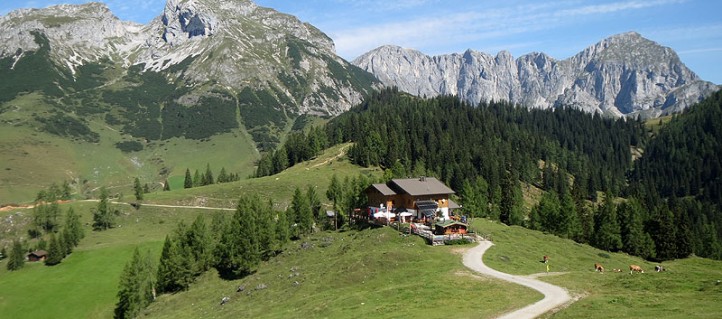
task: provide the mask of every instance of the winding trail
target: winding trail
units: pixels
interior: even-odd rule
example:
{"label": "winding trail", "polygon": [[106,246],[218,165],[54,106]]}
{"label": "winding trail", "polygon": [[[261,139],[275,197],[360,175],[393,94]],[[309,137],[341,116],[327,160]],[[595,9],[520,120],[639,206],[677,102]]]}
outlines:
{"label": "winding trail", "polygon": [[468,268],[481,274],[518,284],[531,288],[540,292],[544,295],[543,299],[520,309],[504,314],[499,317],[504,319],[535,318],[572,301],[572,299],[565,289],[551,284],[534,279],[535,275],[527,276],[512,275],[492,269],[483,263],[482,257],[486,250],[494,244],[489,241],[480,241],[479,245],[466,251],[463,256],[463,264]]}

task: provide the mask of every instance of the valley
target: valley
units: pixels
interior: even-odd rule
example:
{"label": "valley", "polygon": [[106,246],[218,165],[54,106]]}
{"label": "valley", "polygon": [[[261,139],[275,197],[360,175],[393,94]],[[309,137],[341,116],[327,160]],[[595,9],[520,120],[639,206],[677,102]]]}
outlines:
{"label": "valley", "polygon": [[[294,16],[244,0],[168,0],[155,19],[143,24],[120,20],[103,2],[10,11],[0,17],[0,312],[1,318],[224,318],[494,318],[498,317],[585,318],[717,318],[722,283],[722,89],[688,69],[674,50],[632,31],[609,35],[565,60],[536,52],[515,57],[503,50],[494,55],[478,51],[433,55],[395,45],[383,45],[350,62],[339,56],[330,34]],[[485,240],[468,244],[468,237]]]}

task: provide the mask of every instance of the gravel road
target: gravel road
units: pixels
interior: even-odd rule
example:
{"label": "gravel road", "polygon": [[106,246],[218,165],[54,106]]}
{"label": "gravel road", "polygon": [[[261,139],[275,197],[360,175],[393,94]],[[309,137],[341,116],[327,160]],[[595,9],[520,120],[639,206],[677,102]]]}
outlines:
{"label": "gravel road", "polygon": [[508,319],[535,318],[572,301],[571,297],[565,289],[551,284],[534,279],[533,276],[524,276],[507,274],[490,268],[483,263],[482,257],[486,250],[494,244],[489,241],[481,241],[479,245],[467,251],[463,257],[463,263],[466,267],[475,271],[481,274],[518,284],[531,288],[540,292],[544,295],[543,299],[520,309],[504,314],[498,318]]}

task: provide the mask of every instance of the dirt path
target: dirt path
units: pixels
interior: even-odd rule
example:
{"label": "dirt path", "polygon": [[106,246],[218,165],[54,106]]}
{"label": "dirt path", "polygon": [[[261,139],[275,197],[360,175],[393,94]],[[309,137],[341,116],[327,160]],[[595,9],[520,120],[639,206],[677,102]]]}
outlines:
{"label": "dirt path", "polygon": [[529,318],[535,318],[573,301],[565,289],[551,284],[534,279],[539,275],[522,276],[503,273],[490,268],[483,263],[482,257],[486,250],[494,244],[489,241],[481,241],[479,245],[465,252],[463,258],[463,264],[467,267],[481,274],[518,284],[531,288],[540,292],[544,295],[543,299],[535,303],[517,310],[504,314],[498,318],[510,319]]}

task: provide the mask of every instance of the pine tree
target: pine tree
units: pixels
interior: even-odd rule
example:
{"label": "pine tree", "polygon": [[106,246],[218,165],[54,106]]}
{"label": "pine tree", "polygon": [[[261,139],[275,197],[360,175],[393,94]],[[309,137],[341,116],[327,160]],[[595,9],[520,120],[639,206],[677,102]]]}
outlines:
{"label": "pine tree", "polygon": [[192,280],[191,268],[188,262],[188,259],[183,256],[178,246],[178,244],[171,240],[169,236],[166,236],[159,263],[157,274],[157,280],[156,285],[158,293],[170,292],[174,292],[187,289]]}
{"label": "pine tree", "polygon": [[256,217],[259,199],[256,197],[242,197],[239,201],[236,212],[227,225],[215,249],[216,253],[217,267],[223,276],[244,276],[253,273],[260,262],[261,257],[258,240],[258,233]]}
{"label": "pine tree", "polygon": [[280,250],[281,247],[290,240],[290,226],[288,221],[288,217],[286,213],[282,211],[280,212],[276,212],[277,215],[275,228],[276,236],[276,242],[277,246],[276,250]]}
{"label": "pine tree", "polygon": [[45,261],[45,264],[50,266],[55,265],[60,263],[65,256],[65,248],[61,243],[62,239],[56,237],[54,233],[51,233],[49,247],[47,257]]}
{"label": "pine tree", "polygon": [[320,220],[322,212],[321,213],[322,205],[319,196],[314,186],[308,185],[307,187],[306,196],[308,197],[309,205],[310,206],[313,218],[317,221]]}
{"label": "pine tree", "polygon": [[166,179],[163,184],[163,191],[170,191],[170,185],[167,179]]}
{"label": "pine tree", "polygon": [[617,218],[616,207],[613,201],[611,193],[607,192],[605,199],[603,204],[597,212],[595,218],[595,225],[594,246],[601,249],[609,251],[616,251],[622,248],[621,229]]}
{"label": "pine tree", "polygon": [[82,238],[84,238],[84,233],[80,219],[80,216],[76,214],[73,208],[69,207],[66,213],[64,230],[67,230],[73,247],[77,246]]}
{"label": "pine tree", "polygon": [[63,229],[59,234],[58,240],[60,241],[64,249],[64,256],[66,256],[72,253],[73,249],[75,246],[73,243],[72,235],[70,233],[67,229]]}
{"label": "pine tree", "polygon": [[335,173],[331,179],[329,186],[326,193],[326,197],[333,202],[334,211],[338,211],[339,207],[339,203],[342,201],[343,191],[342,187]]}
{"label": "pine tree", "polygon": [[561,208],[560,211],[561,222],[560,235],[563,237],[572,239],[576,241],[581,241],[582,227],[581,222],[579,219],[579,215],[576,209],[576,205],[570,191],[567,189],[560,199]]}
{"label": "pine tree", "polygon": [[149,253],[142,256],[137,247],[134,251],[132,259],[126,264],[121,275],[118,294],[118,301],[116,304],[114,312],[114,318],[119,319],[130,318],[134,318],[151,302],[155,299],[155,281],[152,262]]}
{"label": "pine tree", "polygon": [[218,183],[225,183],[230,181],[228,177],[228,175],[225,169],[225,167],[222,167],[218,175],[217,180]]}
{"label": "pine tree", "polygon": [[14,239],[12,246],[8,262],[7,263],[7,269],[11,271],[18,270],[24,267],[25,261],[25,252],[20,241]]}
{"label": "pine tree", "polygon": [[273,218],[273,214],[272,203],[270,202],[266,205],[259,205],[260,210],[257,213],[257,233],[259,246],[259,250],[263,259],[267,260],[275,254],[277,249],[275,228],[276,224]]}
{"label": "pine tree", "polygon": [[206,225],[205,220],[202,215],[198,215],[185,234],[185,243],[190,254],[193,265],[194,275],[199,275],[212,267],[214,243],[210,231]]}
{"label": "pine tree", "polygon": [[146,194],[150,193],[150,190],[148,182],[147,184],[146,182],[143,186],[143,193]]}
{"label": "pine tree", "polygon": [[668,207],[662,206],[657,209],[651,222],[650,223],[649,231],[655,244],[656,258],[662,260],[668,260],[673,259],[677,256],[676,237],[677,239],[676,232],[677,228],[674,219],[674,214],[670,211]]}
{"label": "pine tree", "polygon": [[203,186],[202,180],[202,178],[198,170],[196,169],[193,175],[193,187]]}
{"label": "pine tree", "polygon": [[291,205],[291,209],[293,213],[295,224],[297,225],[298,233],[293,235],[299,237],[308,234],[312,233],[313,221],[313,214],[309,203],[307,197],[303,195],[302,191],[297,187],[294,193]]}
{"label": "pine tree", "polygon": [[213,172],[211,172],[211,164],[206,164],[206,171],[201,178],[201,182],[204,186],[207,185],[215,184],[215,180],[213,178]]}
{"label": "pine tree", "polygon": [[185,189],[192,188],[193,186],[193,180],[190,173],[189,169],[186,169],[184,181],[184,187]]}
{"label": "pine tree", "polygon": [[71,189],[69,184],[67,180],[65,180],[62,185],[60,199],[65,200],[69,200],[71,197]]}
{"label": "pine tree", "polygon": [[643,208],[639,202],[635,198],[631,198],[627,201],[619,206],[619,215],[621,222],[621,232],[623,244],[623,250],[632,255],[639,256],[646,259],[655,257],[654,243],[650,235],[644,229],[644,213]]}
{"label": "pine tree", "polygon": [[93,215],[93,226],[94,230],[104,230],[108,229],[112,227],[114,222],[114,212],[110,210],[108,199],[109,194],[106,188],[102,186],[101,190],[100,200],[96,210],[94,210]]}
{"label": "pine tree", "polygon": [[140,182],[139,180],[140,179],[136,177],[134,180],[134,192],[136,200],[143,200],[143,196],[144,192]]}

